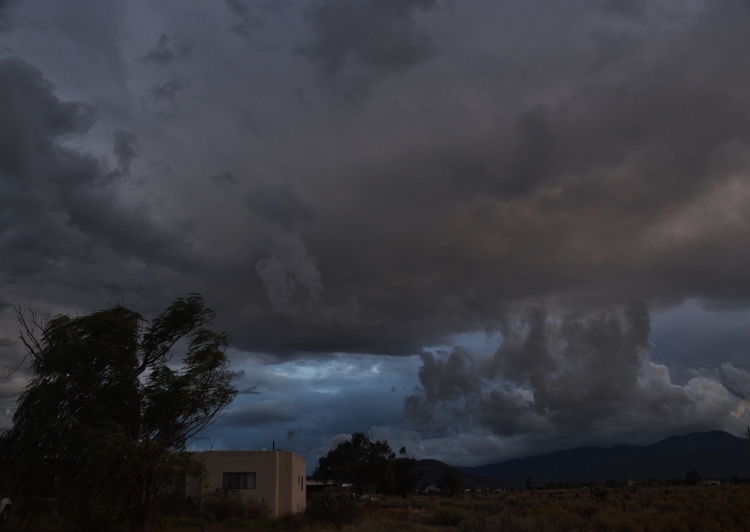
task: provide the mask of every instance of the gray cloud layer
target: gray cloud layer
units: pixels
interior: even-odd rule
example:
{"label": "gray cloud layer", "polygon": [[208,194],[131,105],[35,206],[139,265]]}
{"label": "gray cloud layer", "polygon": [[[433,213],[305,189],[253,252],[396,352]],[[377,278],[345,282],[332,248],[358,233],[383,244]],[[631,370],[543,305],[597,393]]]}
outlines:
{"label": "gray cloud layer", "polygon": [[[423,355],[419,389],[405,400],[408,419],[426,431],[450,424],[458,411],[476,428],[498,435],[553,434],[568,437],[565,426],[585,432],[628,425],[641,432],[672,418],[674,427],[703,427],[713,418],[728,427],[737,408],[748,346],[747,335],[733,334],[732,354],[649,346],[649,315],[689,299],[720,307],[747,307],[750,230],[748,51],[750,6],[741,0],[674,2],[510,1],[440,2],[433,0],[313,0],[300,3],[232,0],[211,6],[196,0],[161,4],[77,1],[68,4],[0,1],[0,238],[2,302],[33,301],[51,313],[95,308],[120,297],[148,315],[187,291],[202,291],[241,356],[258,352],[281,360],[355,353]],[[450,345],[458,333],[501,333],[506,343],[486,361],[460,349],[444,357],[424,353],[428,346]],[[235,418],[273,421],[271,407]],[[5,313],[0,338],[14,338],[12,316]],[[18,356],[17,347],[0,347],[6,357]]]}

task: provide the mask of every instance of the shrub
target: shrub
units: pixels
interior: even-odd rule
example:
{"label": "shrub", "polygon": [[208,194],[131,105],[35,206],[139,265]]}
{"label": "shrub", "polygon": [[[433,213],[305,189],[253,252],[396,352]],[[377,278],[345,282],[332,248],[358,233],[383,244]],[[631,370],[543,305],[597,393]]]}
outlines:
{"label": "shrub", "polygon": [[210,524],[209,520],[201,517],[177,517],[171,521],[172,526],[181,527],[198,527],[208,525]]}
{"label": "shrub", "polygon": [[435,511],[432,516],[428,520],[429,524],[440,526],[456,526],[469,516],[468,514],[462,509],[451,506],[443,506],[435,509]]}
{"label": "shrub", "polygon": [[245,502],[245,517],[256,520],[265,519],[271,516],[271,512],[267,504],[264,499],[248,498]]}
{"label": "shrub", "polygon": [[334,492],[326,490],[316,496],[309,501],[306,508],[306,515],[310,520],[330,524],[338,528],[344,525],[353,523],[359,519],[360,513],[358,506],[348,495]]}
{"label": "shrub", "polygon": [[245,499],[240,491],[232,490],[219,489],[206,499],[203,506],[206,512],[212,515],[216,521],[223,522],[232,519],[262,519],[270,516],[270,511],[265,501],[252,498]]}
{"label": "shrub", "polygon": [[212,515],[215,520],[219,521],[223,521],[231,518],[244,517],[244,501],[241,493],[233,490],[225,490],[219,488],[206,498],[203,504],[205,511]]}

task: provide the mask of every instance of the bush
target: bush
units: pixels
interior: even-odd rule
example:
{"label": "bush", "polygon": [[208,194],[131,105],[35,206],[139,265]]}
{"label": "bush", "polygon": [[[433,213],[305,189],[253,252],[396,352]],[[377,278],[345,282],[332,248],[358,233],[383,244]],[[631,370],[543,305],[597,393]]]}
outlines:
{"label": "bush", "polygon": [[359,519],[360,513],[358,506],[348,495],[327,490],[308,500],[305,514],[312,521],[327,523],[339,528],[344,525],[353,523]]}
{"label": "bush", "polygon": [[245,502],[245,517],[250,519],[257,520],[265,519],[271,516],[271,512],[267,504],[264,499],[247,498]]}
{"label": "bush", "polygon": [[207,525],[211,524],[209,520],[201,517],[177,517],[171,521],[171,525],[178,527],[198,527]]}
{"label": "bush", "polygon": [[270,511],[265,501],[252,498],[245,499],[241,492],[234,490],[227,490],[219,488],[210,496],[205,501],[203,505],[205,511],[212,515],[216,521],[223,522],[232,519],[262,519],[270,516]]}
{"label": "bush", "polygon": [[461,509],[451,506],[443,506],[435,509],[435,511],[428,521],[431,524],[439,526],[456,526],[468,517],[468,513]]}

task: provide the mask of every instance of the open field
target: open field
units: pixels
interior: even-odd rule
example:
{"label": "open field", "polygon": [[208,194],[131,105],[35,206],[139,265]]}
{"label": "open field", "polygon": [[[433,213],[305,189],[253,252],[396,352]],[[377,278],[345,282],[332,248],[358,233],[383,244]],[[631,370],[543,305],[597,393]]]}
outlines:
{"label": "open field", "polygon": [[[466,493],[453,499],[436,495],[415,495],[406,500],[396,497],[353,503],[349,508],[354,510],[349,523],[338,523],[340,527],[302,515],[262,520],[232,519],[219,524],[205,516],[163,517],[154,529],[169,532],[201,532],[201,525],[214,532],[236,532],[250,530],[304,530],[317,531],[342,530],[434,532],[452,530],[481,531],[546,531],[569,530],[592,531],[686,531],[738,531],[750,529],[750,485],[724,485],[720,486],[688,486],[549,489],[492,493]],[[49,519],[42,519],[37,530],[64,530]],[[16,530],[12,519],[6,530]]]}

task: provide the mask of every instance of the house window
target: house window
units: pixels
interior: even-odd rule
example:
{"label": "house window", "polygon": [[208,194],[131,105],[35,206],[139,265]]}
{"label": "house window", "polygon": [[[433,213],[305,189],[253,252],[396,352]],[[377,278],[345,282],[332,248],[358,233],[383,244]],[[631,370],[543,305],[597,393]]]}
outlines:
{"label": "house window", "polygon": [[256,489],[256,473],[236,472],[224,472],[223,474],[222,489]]}

